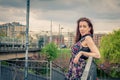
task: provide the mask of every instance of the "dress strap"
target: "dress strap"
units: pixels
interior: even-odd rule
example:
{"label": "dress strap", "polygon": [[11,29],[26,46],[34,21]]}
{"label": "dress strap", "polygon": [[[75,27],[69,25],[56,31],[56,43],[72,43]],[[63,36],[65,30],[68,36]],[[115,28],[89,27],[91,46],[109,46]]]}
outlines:
{"label": "dress strap", "polygon": [[86,36],[91,36],[93,39],[93,35],[91,34],[87,34],[83,36],[82,36],[80,40],[80,42],[84,41]]}

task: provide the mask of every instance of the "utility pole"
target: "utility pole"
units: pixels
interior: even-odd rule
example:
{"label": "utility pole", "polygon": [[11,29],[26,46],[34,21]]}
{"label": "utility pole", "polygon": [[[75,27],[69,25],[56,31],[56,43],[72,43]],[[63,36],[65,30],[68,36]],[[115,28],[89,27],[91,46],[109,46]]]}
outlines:
{"label": "utility pole", "polygon": [[50,42],[52,42],[52,19],[51,21],[50,32]]}
{"label": "utility pole", "polygon": [[30,6],[29,8],[30,4],[30,0],[27,0],[27,4],[26,17],[26,48],[25,61],[25,71],[24,80],[28,80],[28,56],[29,42],[29,14]]}
{"label": "utility pole", "polygon": [[61,37],[60,30],[60,23],[59,26],[59,42],[58,40],[59,44],[58,43],[60,49],[61,42],[60,44],[61,41]]}
{"label": "utility pole", "polygon": [[70,33],[68,28],[68,43],[67,47],[71,46],[70,45],[70,35],[69,37]]}

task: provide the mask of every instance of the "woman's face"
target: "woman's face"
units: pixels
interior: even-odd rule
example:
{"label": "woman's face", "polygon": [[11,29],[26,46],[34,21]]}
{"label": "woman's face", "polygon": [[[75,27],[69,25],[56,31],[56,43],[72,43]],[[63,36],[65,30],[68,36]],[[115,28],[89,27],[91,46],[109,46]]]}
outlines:
{"label": "woman's face", "polygon": [[89,34],[91,29],[88,25],[89,24],[85,21],[81,21],[79,24],[79,29],[80,33],[82,36],[86,34]]}

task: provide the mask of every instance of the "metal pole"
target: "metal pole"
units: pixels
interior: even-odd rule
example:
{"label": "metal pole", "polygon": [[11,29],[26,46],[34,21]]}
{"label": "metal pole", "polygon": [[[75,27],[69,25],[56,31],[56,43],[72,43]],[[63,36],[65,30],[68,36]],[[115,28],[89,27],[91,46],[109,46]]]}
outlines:
{"label": "metal pole", "polygon": [[47,64],[46,63],[47,69],[47,75],[46,73],[47,80],[48,80],[48,62],[46,62]]}
{"label": "metal pole", "polygon": [[63,27],[61,27],[61,34],[60,43],[60,47],[62,47],[62,42],[63,44],[62,39],[63,39],[62,35],[62,31]]}
{"label": "metal pole", "polygon": [[62,30],[63,28],[61,26],[61,41],[60,42],[62,47]]}
{"label": "metal pole", "polygon": [[69,33],[70,35],[69,30],[68,28],[68,43],[67,47],[70,47],[70,38]]}
{"label": "metal pole", "polygon": [[50,31],[50,42],[52,42],[52,19],[51,21],[51,25],[50,28],[51,26]]}
{"label": "metal pole", "polygon": [[28,80],[28,56],[29,42],[29,11],[30,7],[29,9],[30,4],[30,0],[27,0],[27,5],[26,18],[26,48],[25,61],[25,73],[24,77],[25,75],[24,80]]}
{"label": "metal pole", "polygon": [[50,80],[52,80],[52,61],[50,61]]}
{"label": "metal pole", "polygon": [[61,44],[60,41],[61,43],[61,39],[60,28],[60,23],[59,26],[59,49]]}
{"label": "metal pole", "polygon": [[1,59],[0,61],[0,79],[2,79],[1,72],[1,66],[2,68],[1,63]]}
{"label": "metal pole", "polygon": [[46,40],[45,31],[44,33],[44,46],[45,48]]}

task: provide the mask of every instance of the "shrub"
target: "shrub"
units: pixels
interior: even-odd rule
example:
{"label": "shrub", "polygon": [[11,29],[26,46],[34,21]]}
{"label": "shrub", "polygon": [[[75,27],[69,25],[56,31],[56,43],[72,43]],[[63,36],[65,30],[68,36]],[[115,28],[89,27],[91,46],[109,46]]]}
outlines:
{"label": "shrub", "polygon": [[42,54],[43,52],[46,56],[48,61],[51,61],[55,59],[56,57],[57,59],[57,54],[58,50],[56,45],[54,43],[50,43],[48,44],[43,48],[42,49]]}

